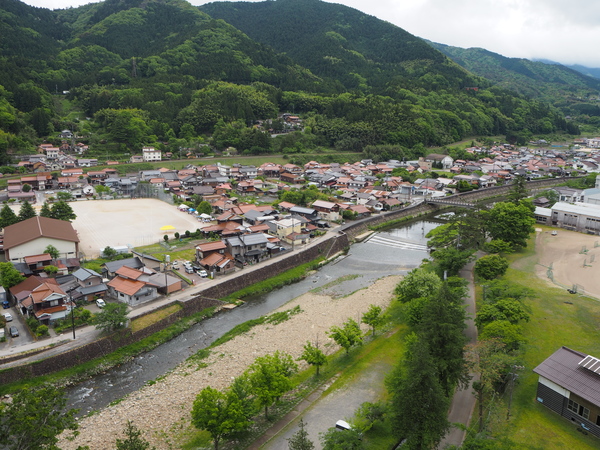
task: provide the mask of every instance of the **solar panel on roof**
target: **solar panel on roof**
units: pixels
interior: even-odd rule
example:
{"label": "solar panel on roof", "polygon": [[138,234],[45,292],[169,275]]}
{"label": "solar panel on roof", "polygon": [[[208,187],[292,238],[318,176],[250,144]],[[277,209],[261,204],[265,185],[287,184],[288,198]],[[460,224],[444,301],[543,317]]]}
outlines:
{"label": "solar panel on roof", "polygon": [[581,366],[588,370],[589,370],[595,373],[600,374],[600,359],[594,357],[590,355],[587,355],[583,360],[579,362],[579,366]]}

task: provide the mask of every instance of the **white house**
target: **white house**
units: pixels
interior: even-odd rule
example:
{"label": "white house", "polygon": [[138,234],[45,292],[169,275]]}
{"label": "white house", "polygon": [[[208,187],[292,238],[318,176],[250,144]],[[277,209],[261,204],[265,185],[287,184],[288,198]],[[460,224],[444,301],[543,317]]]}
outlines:
{"label": "white house", "polygon": [[162,152],[159,150],[157,150],[153,147],[144,147],[142,150],[143,161],[146,162],[157,161],[161,161],[162,159]]}
{"label": "white house", "polygon": [[37,216],[7,227],[4,230],[4,246],[6,261],[15,262],[24,262],[25,257],[33,255],[39,255],[44,253],[47,246],[52,245],[57,249],[61,258],[77,258],[79,251],[78,247],[79,243],[79,239],[75,230],[70,222],[66,221]]}

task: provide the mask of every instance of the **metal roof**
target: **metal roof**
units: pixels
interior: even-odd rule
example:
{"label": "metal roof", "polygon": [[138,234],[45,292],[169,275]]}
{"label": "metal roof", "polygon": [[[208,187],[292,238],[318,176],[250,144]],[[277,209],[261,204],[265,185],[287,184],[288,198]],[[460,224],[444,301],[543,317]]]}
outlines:
{"label": "metal roof", "polygon": [[576,395],[600,407],[600,374],[584,367],[595,358],[572,349],[563,346],[534,369],[535,373],[553,382]]}

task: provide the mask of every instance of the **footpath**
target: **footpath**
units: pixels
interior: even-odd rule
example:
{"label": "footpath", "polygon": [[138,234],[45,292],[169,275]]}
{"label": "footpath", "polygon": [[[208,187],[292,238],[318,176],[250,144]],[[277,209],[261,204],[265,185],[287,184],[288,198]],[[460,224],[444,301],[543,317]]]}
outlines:
{"label": "footpath", "polygon": [[[460,447],[466,436],[466,430],[469,426],[476,402],[472,387],[472,383],[478,380],[478,375],[471,373],[471,379],[467,387],[456,391],[452,399],[448,415],[448,419],[451,424],[460,424],[465,427],[460,427],[453,426],[439,444],[437,449],[444,449],[450,446]],[[473,268],[475,263],[473,260],[465,266],[460,272],[460,276],[468,281],[468,294],[465,300],[467,317],[465,333],[471,345],[477,342],[477,329],[474,322],[474,318],[476,313]]]}

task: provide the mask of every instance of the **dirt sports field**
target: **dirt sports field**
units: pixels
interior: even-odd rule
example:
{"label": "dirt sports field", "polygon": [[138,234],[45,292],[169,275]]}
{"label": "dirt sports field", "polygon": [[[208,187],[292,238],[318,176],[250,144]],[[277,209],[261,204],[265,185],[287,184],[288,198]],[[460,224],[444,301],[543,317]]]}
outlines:
{"label": "dirt sports field", "polygon": [[[69,203],[78,218],[72,224],[79,234],[80,242],[80,249],[87,258],[98,256],[101,250],[108,246],[112,247],[130,245],[134,247],[153,244],[161,241],[166,233],[171,237],[175,231],[182,234],[187,230],[193,231],[201,227],[201,223],[196,220],[194,216],[180,211],[174,206],[156,199],[125,199],[123,200],[112,200],[82,201]],[[170,225],[175,228],[169,232],[161,231],[161,227]]]}
{"label": "dirt sports field", "polygon": [[600,299],[600,237],[556,228],[556,235],[552,235],[553,230],[546,228],[544,230],[536,229],[536,247],[538,258],[538,265],[535,272],[541,277],[548,280],[548,269],[551,265],[554,280],[557,284],[566,288],[571,288],[576,284],[579,291],[587,295]]}

